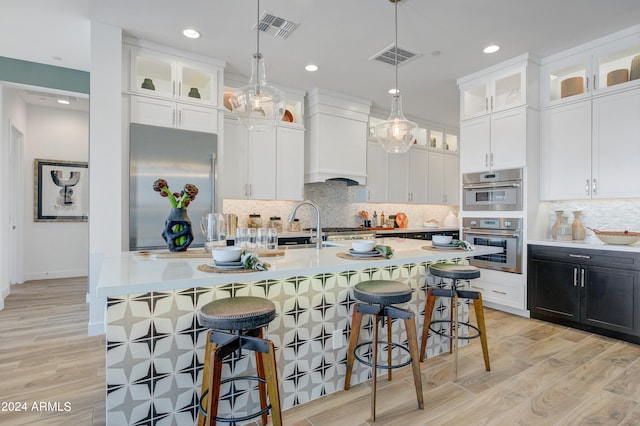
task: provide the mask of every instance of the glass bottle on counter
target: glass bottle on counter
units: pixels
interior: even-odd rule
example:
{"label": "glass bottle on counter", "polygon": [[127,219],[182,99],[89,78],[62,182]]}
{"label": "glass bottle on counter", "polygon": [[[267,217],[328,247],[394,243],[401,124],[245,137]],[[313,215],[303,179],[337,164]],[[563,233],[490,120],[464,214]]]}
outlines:
{"label": "glass bottle on counter", "polygon": [[261,228],[262,226],[262,219],[260,214],[255,213],[251,214],[250,214],[248,219],[247,226],[249,228]]}
{"label": "glass bottle on counter", "polygon": [[292,232],[299,232],[301,231],[301,227],[299,219],[295,218],[292,223],[291,221],[289,224],[289,231]]}
{"label": "glass bottle on counter", "polygon": [[381,227],[385,227],[385,216],[383,211],[381,212],[380,221],[380,225]]}
{"label": "glass bottle on counter", "polygon": [[372,227],[375,228],[378,226],[378,218],[377,213],[378,212],[374,211],[371,224]]}
{"label": "glass bottle on counter", "polygon": [[271,216],[273,217],[270,217],[269,227],[272,228],[276,228],[279,233],[282,233],[283,230],[282,225],[281,217],[275,216]]}

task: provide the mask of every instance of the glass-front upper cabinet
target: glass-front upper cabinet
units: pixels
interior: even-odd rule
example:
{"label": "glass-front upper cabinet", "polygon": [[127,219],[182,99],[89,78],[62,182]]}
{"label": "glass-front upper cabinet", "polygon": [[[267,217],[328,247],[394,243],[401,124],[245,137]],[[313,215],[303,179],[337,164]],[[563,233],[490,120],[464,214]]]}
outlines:
{"label": "glass-front upper cabinet", "polygon": [[453,134],[446,133],[445,136],[445,145],[444,147],[445,151],[453,153],[457,153],[458,151],[458,136]]}
{"label": "glass-front upper cabinet", "polygon": [[541,70],[541,89],[543,106],[549,106],[571,100],[577,100],[598,94],[625,89],[633,85],[640,85],[640,25],[632,28],[555,55],[544,60]]}
{"label": "glass-front upper cabinet", "polygon": [[525,62],[520,61],[491,73],[476,77],[472,75],[458,81],[461,95],[461,120],[467,119],[526,104],[527,72],[527,67]]}
{"label": "glass-front upper cabinet", "polygon": [[149,50],[132,48],[131,55],[130,91],[142,94],[189,102],[201,103],[211,105],[217,105],[219,70],[207,64],[180,60],[173,57]]}

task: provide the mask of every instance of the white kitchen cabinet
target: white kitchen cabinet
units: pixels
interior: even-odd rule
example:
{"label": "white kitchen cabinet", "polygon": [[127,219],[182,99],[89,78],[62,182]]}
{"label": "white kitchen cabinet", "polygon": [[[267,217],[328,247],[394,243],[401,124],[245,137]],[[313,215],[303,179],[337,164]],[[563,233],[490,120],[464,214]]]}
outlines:
{"label": "white kitchen cabinet", "polygon": [[218,106],[218,83],[221,73],[221,69],[211,64],[197,62],[174,56],[150,49],[131,47],[129,51],[131,56],[130,61],[130,85],[129,90],[143,95],[183,101],[210,106]]}
{"label": "white kitchen cabinet", "polygon": [[520,107],[461,122],[460,127],[460,171],[464,173],[520,167],[526,166],[527,125],[527,107]]}
{"label": "white kitchen cabinet", "polygon": [[524,105],[537,108],[538,90],[537,82],[538,76],[538,67],[529,54],[524,54],[510,60],[457,80],[460,88],[460,117],[462,121],[476,117],[497,112]]}
{"label": "white kitchen cabinet", "polygon": [[458,156],[454,155],[431,151],[428,160],[428,176],[427,180],[428,186],[428,195],[427,202],[430,204],[440,204],[457,205],[459,202],[459,160]]}
{"label": "white kitchen cabinet", "polygon": [[220,187],[223,198],[274,200],[276,197],[276,130],[269,132],[249,132],[246,127],[235,119],[230,118],[225,120],[223,155],[221,167]]}
{"label": "white kitchen cabinet", "polygon": [[640,130],[640,88],[634,89],[546,109],[542,114],[541,155],[541,198],[547,200],[617,198],[640,197],[640,168],[637,163],[640,156],[640,144],[636,141]]}
{"label": "white kitchen cabinet", "polygon": [[212,133],[218,133],[218,111],[215,109],[196,105],[177,103],[177,102],[141,96],[132,95],[130,98],[131,104],[131,122],[166,127],[172,127],[190,130]]}
{"label": "white kitchen cabinet", "polygon": [[302,200],[304,197],[304,130],[284,127],[278,127],[276,133],[277,133],[276,144],[277,148],[276,157],[276,198],[279,200]]}
{"label": "white kitchen cabinet", "polygon": [[387,156],[388,172],[388,202],[422,204],[427,203],[427,178],[429,161],[428,160],[428,150],[414,146],[408,152],[401,154],[390,154]]}
{"label": "white kitchen cabinet", "polygon": [[633,79],[629,77],[632,60],[640,54],[640,24],[636,26],[584,44],[546,58],[542,61],[541,74],[541,97],[543,108],[568,102],[574,102],[584,98],[605,94],[640,86],[640,78]]}
{"label": "white kitchen cabinet", "polygon": [[125,74],[123,92],[130,96],[131,111],[130,122],[214,133],[219,131],[219,122],[223,119],[217,109],[224,63],[211,59],[199,60],[186,58],[183,53],[166,47],[136,40],[125,39],[123,47],[123,73]]}
{"label": "white kitchen cabinet", "polygon": [[366,162],[368,125],[370,102],[345,95],[314,88],[307,96],[305,115],[305,183],[323,182],[331,178],[344,178],[351,179],[361,184],[365,184],[367,176],[367,166]]}
{"label": "white kitchen cabinet", "polygon": [[358,187],[356,190],[356,202],[387,202],[388,198],[388,181],[389,171],[387,163],[387,159],[388,155],[381,145],[375,140],[371,139],[367,145],[367,182],[366,187]]}

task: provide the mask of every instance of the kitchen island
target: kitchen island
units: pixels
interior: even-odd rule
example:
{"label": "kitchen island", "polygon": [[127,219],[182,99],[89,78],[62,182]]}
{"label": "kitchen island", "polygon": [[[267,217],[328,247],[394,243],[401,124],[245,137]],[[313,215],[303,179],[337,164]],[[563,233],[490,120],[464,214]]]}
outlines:
{"label": "kitchen island", "polygon": [[[266,297],[275,303],[278,317],[268,325],[266,336],[276,344],[282,408],[286,409],[336,391],[343,389],[346,357],[346,342],[349,331],[351,309],[355,301],[349,288],[361,281],[372,279],[393,279],[407,283],[416,291],[408,306],[414,313],[421,328],[427,280],[426,270],[429,263],[499,252],[497,248],[479,247],[474,251],[423,249],[429,242],[396,238],[383,238],[376,243],[393,246],[395,253],[391,259],[365,260],[342,258],[351,246],[285,250],[284,256],[263,259],[272,265],[267,272],[210,273],[199,270],[198,265],[210,263],[207,258],[143,258],[134,253],[105,256],[102,261],[97,290],[99,296],[107,297],[106,367],[107,371],[107,425],[139,424],[167,424],[192,425],[197,416],[206,332],[197,322],[197,310],[214,299],[244,295]],[[253,411],[258,403],[257,391],[238,382],[224,384],[221,392],[220,415],[243,415]],[[224,362],[223,375],[227,377],[254,368],[255,357],[244,355]],[[430,335],[427,348],[428,358],[449,350],[447,339]],[[370,370],[356,362],[351,384],[369,380]],[[435,314],[442,318],[449,317],[448,300],[442,300]],[[462,305],[461,320],[468,318],[468,306]],[[404,355],[395,350],[394,360],[401,360]],[[365,340],[371,328],[367,326],[362,335]]]}

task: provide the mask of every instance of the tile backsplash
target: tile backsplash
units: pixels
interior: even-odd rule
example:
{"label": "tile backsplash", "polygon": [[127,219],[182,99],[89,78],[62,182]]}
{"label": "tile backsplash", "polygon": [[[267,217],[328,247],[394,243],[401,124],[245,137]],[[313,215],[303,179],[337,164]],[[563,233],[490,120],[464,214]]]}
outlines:
{"label": "tile backsplash", "polygon": [[[564,216],[569,216],[569,223],[573,222],[573,211],[578,210],[582,212],[580,216],[580,221],[585,228],[587,227],[606,231],[622,231],[626,230],[640,232],[640,199],[612,199],[610,200],[581,200],[546,202],[541,203],[541,211],[545,211],[548,218],[547,235],[544,237],[549,239],[551,227],[555,221],[555,211],[561,210],[564,211]],[[591,230],[586,229],[585,242],[597,242],[599,241]]]}
{"label": "tile backsplash", "polygon": [[[343,182],[305,183],[305,199],[313,202],[319,206],[321,214],[322,225],[326,227],[356,227],[364,224],[357,212],[364,210],[368,212],[370,219],[376,210],[379,219],[383,211],[386,218],[390,214],[404,212],[409,218],[408,228],[420,228],[423,222],[429,219],[437,219],[441,225],[445,217],[451,211],[458,212],[457,206],[372,203],[355,203],[356,186],[348,186]],[[260,213],[265,226],[271,216],[280,216],[286,230],[286,221],[296,202],[292,201],[269,201],[225,199],[223,205],[223,212],[237,214],[239,225],[246,226],[249,213]],[[300,219],[303,228],[314,227],[316,222],[316,214],[314,209],[309,206],[301,206],[295,216]]]}

